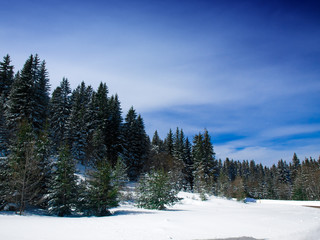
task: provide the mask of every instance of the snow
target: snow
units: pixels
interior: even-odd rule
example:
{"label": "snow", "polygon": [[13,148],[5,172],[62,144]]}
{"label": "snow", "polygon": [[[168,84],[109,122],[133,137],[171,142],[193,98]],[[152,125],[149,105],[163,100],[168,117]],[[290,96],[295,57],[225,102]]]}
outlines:
{"label": "snow", "polygon": [[282,201],[268,200],[258,200],[254,203],[244,203],[211,196],[208,201],[201,201],[197,194],[186,193],[182,192],[178,196],[184,199],[178,204],[165,211],[148,210],[136,208],[131,204],[123,204],[119,207],[112,210],[115,215],[107,217],[82,217],[64,218],[34,215],[20,216],[0,213],[0,239],[13,240],[31,240],[35,239],[50,240],[57,239],[80,240],[85,239],[106,240],[119,239],[142,240],[179,239],[183,240],[194,239],[208,239],[225,238],[246,236],[260,239],[317,240],[320,235],[320,208],[303,207],[305,205],[320,206],[320,202]]}

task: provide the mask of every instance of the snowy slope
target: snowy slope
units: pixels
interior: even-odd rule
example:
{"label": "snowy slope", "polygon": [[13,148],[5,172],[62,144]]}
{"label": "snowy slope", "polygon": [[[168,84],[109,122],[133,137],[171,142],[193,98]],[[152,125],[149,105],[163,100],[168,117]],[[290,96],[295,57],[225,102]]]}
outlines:
{"label": "snowy slope", "polygon": [[116,239],[144,240],[171,239],[209,239],[247,236],[262,239],[306,239],[316,240],[320,239],[320,209],[304,207],[301,205],[316,205],[320,206],[320,202],[302,202],[280,201],[271,201],[263,200],[256,203],[245,204],[235,201],[212,197],[207,201],[203,202],[199,200],[197,195],[188,193],[180,193],[180,197],[184,198],[180,203],[166,211],[158,211],[139,209],[131,205],[123,205],[113,210],[115,216],[105,217],[64,218],[41,216],[21,216],[0,214],[0,239],[7,240],[29,240],[39,239],[44,240],[65,239],[72,240],[93,239],[97,240]]}

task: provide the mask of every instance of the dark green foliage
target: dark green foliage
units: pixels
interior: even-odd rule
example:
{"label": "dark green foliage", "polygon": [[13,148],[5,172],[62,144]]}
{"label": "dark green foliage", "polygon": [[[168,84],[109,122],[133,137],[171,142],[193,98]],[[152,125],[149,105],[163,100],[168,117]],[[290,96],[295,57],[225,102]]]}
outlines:
{"label": "dark green foliage", "polygon": [[180,200],[177,196],[177,192],[175,188],[174,184],[168,174],[164,171],[158,170],[159,171],[154,171],[146,175],[140,179],[138,187],[138,192],[137,203],[139,207],[149,209],[153,209],[164,210],[168,206],[173,205]]}
{"label": "dark green foliage", "polygon": [[118,206],[118,189],[120,182],[120,178],[118,178],[119,182],[116,182],[116,178],[114,175],[110,164],[107,163],[107,161],[102,161],[104,162],[99,163],[97,167],[93,170],[89,171],[89,176],[87,188],[86,193],[87,191],[86,197],[87,196],[86,202],[85,213],[89,215],[101,216],[105,216],[110,215],[109,209]]}
{"label": "dark green foliage", "polygon": [[193,144],[192,153],[194,165],[194,184],[195,190],[201,193],[210,193],[212,190],[214,179],[214,164],[215,166],[213,147],[211,143],[210,137],[206,129],[203,135],[200,133],[194,137]]}
{"label": "dark green foliage", "polygon": [[73,157],[76,161],[84,165],[87,165],[86,158],[86,150],[88,138],[88,126],[86,116],[87,118],[87,111],[90,100],[92,97],[92,90],[91,86],[86,87],[83,81],[73,92],[71,99],[72,104],[71,113],[69,119],[68,134],[69,140],[72,147],[71,150]]}
{"label": "dark green foliage", "polygon": [[0,211],[3,210],[3,209],[6,204],[8,199],[6,198],[10,195],[9,182],[8,183],[9,176],[9,170],[8,158],[6,157],[0,157]]}
{"label": "dark green foliage", "polygon": [[37,164],[38,162],[39,177],[38,175],[39,180],[38,187],[39,187],[39,191],[38,196],[35,197],[35,205],[43,208],[47,208],[48,201],[47,196],[48,190],[49,190],[52,171],[52,162],[50,157],[52,153],[51,150],[51,144],[47,130],[43,130],[45,131],[40,132],[35,143],[35,151],[36,155],[35,156]]}
{"label": "dark green foliage", "polygon": [[165,140],[164,139],[164,143],[167,153],[172,156],[173,156],[173,134],[171,129],[170,129],[168,134]]}
{"label": "dark green foliage", "polygon": [[310,158],[311,159],[306,159],[301,163],[301,167],[298,172],[296,177],[294,186],[293,187],[293,196],[295,199],[304,200],[320,200],[320,157],[318,161],[314,159]]}
{"label": "dark green foliage", "polygon": [[47,71],[45,67],[45,62],[40,63],[40,57],[31,55],[24,65],[24,66],[20,74],[17,74],[12,85],[10,93],[8,97],[8,108],[6,114],[7,121],[10,128],[11,129],[15,130],[24,119],[31,123],[32,129],[37,133],[44,129],[47,115],[47,110],[49,99],[49,81],[47,75]]}
{"label": "dark green foliage", "polygon": [[[165,139],[161,140],[156,130],[151,142],[145,131],[143,118],[131,107],[123,123],[120,102],[117,95],[108,96],[108,86],[101,82],[96,92],[83,82],[72,92],[68,80],[64,77],[59,86],[53,91],[51,100],[49,94],[49,80],[45,61],[40,61],[38,55],[31,55],[25,63],[22,70],[14,74],[9,54],[0,63],[0,211],[7,206],[16,206],[18,212],[23,213],[28,207],[47,208],[54,214],[61,216],[69,215],[81,210],[86,214],[100,216],[109,214],[109,208],[117,205],[119,190],[127,180],[127,173],[131,181],[136,181],[144,173],[149,172],[140,182],[140,206],[161,209],[177,200],[174,194],[181,189],[200,192],[203,199],[208,193],[241,199],[245,197],[260,198],[308,200],[320,200],[320,161],[311,158],[300,161],[295,153],[291,163],[281,160],[277,164],[267,167],[252,160],[241,162],[226,158],[225,161],[216,161],[210,136],[207,130],[193,137],[193,146],[178,127],[175,134],[170,130]],[[80,162],[91,170],[88,181],[77,182],[75,164]],[[171,200],[167,203],[160,202],[154,196],[164,197],[165,193]],[[52,169],[52,159],[57,161]]]}
{"label": "dark green foliage", "polygon": [[10,92],[11,86],[13,82],[14,76],[13,66],[9,64],[11,64],[11,60],[9,55],[7,55],[3,58],[3,62],[0,62],[0,96],[2,96],[6,99]]}
{"label": "dark green foliage", "polygon": [[22,214],[27,206],[32,205],[34,206],[39,195],[41,190],[40,182],[42,179],[41,177],[40,160],[37,156],[37,151],[35,147],[36,143],[34,135],[30,124],[26,121],[21,121],[19,128],[18,126],[17,138],[14,145],[11,148],[11,153],[9,156],[9,168],[10,166],[9,175],[9,182],[10,194],[7,201],[15,203],[18,208],[19,213]]}
{"label": "dark green foliage", "polygon": [[5,116],[5,100],[3,95],[1,96],[0,97],[0,157],[4,157],[8,155],[8,148],[9,134],[9,130],[7,127]]}
{"label": "dark green foliage", "polygon": [[34,59],[32,55],[26,62],[20,74],[17,75],[13,83],[8,99],[8,108],[6,114],[7,121],[10,129],[16,129],[17,127],[24,119],[31,123],[33,122],[33,115],[35,103],[33,98],[34,94],[33,67],[33,61]]}
{"label": "dark green foliage", "polygon": [[48,116],[49,96],[49,92],[50,88],[49,83],[48,74],[45,61],[43,61],[39,66],[38,62],[39,58],[38,60],[37,54],[35,58],[37,63],[34,67],[35,76],[34,81],[34,101],[36,104],[33,118],[34,120],[34,125],[36,130],[39,131],[43,130],[46,124],[46,121]]}
{"label": "dark green foliage", "polygon": [[52,141],[53,145],[53,149],[55,152],[61,147],[63,142],[65,142],[67,137],[66,135],[68,123],[69,118],[71,110],[71,104],[70,95],[71,91],[69,83],[67,78],[63,78],[59,86],[53,91],[52,96],[50,100],[49,109],[50,114],[49,116],[50,134]]}
{"label": "dark green foliage", "polygon": [[116,164],[120,153],[122,152],[122,144],[121,133],[122,123],[121,108],[120,103],[117,95],[113,96],[111,96],[111,97],[108,101],[108,106],[109,116],[107,122],[107,128],[108,132],[105,133],[105,139],[107,150],[107,156],[113,167]]}
{"label": "dark green foliage", "polygon": [[148,140],[147,136],[145,132],[144,125],[141,115],[138,116],[132,107],[128,112],[127,117],[126,115],[125,122],[123,128],[123,137],[124,141],[123,145],[124,147],[122,156],[125,163],[128,169],[128,176],[130,180],[137,180],[143,168],[143,166],[147,158],[148,150]]}
{"label": "dark green foliage", "polygon": [[53,172],[50,189],[49,204],[49,212],[56,215],[60,216],[71,215],[73,211],[76,207],[78,202],[77,198],[78,194],[77,178],[75,174],[75,162],[72,158],[69,148],[66,145],[61,148],[57,161],[55,165],[55,171]]}
{"label": "dark green foliage", "polygon": [[160,151],[164,151],[163,147],[164,148],[163,144],[164,145],[163,141],[161,140],[158,134],[157,129],[154,133],[151,143],[152,145],[152,150],[153,150],[157,153],[162,152]]}
{"label": "dark green foliage", "polygon": [[113,168],[113,183],[114,187],[115,187],[119,190],[121,190],[128,181],[127,170],[124,162],[121,157],[119,157],[114,167]]}
{"label": "dark green foliage", "polygon": [[193,173],[194,169],[194,165],[192,157],[192,150],[191,145],[188,138],[186,138],[184,149],[184,155],[183,159],[185,168],[184,169],[185,184],[184,184],[186,189],[188,189],[193,190],[194,182],[194,177]]}
{"label": "dark green foliage", "polygon": [[[122,122],[121,109],[120,102],[117,95],[108,98],[108,89],[106,84],[100,83],[97,93],[93,92],[91,100],[90,100],[86,109],[85,121],[86,121],[87,145],[88,147],[86,153],[87,159],[94,158],[93,154],[94,155],[98,155],[102,157],[102,158],[106,157],[113,167],[114,167],[120,154],[122,151],[122,134],[121,130],[122,126]],[[101,153],[94,149],[94,145],[99,146]],[[99,143],[96,141],[98,140],[97,136],[99,136]]]}
{"label": "dark green foliage", "polygon": [[153,138],[150,144],[150,150],[148,155],[148,159],[144,165],[144,170],[145,172],[149,172],[152,170],[163,170],[167,172],[168,172],[172,171],[175,167],[175,160],[172,155],[170,155],[167,151],[163,141],[160,138],[157,131],[155,131]]}

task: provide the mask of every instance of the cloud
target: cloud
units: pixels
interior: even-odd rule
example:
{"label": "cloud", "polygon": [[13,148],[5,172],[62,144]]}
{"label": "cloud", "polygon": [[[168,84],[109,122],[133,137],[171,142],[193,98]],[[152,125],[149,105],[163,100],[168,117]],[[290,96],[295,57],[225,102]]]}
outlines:
{"label": "cloud", "polygon": [[106,82],[109,88],[110,94],[118,93],[124,113],[132,106],[144,117],[148,133],[152,134],[157,129],[164,138],[169,129],[182,128],[189,137],[207,128],[211,134],[219,156],[223,157],[230,156],[237,158],[276,159],[291,156],[296,149],[301,149],[301,154],[317,152],[315,145],[319,144],[319,109],[320,75],[318,63],[320,61],[319,46],[320,33],[317,24],[320,17],[309,4],[276,4],[272,2],[261,5],[253,2],[244,4],[234,1],[228,4],[208,1],[188,1],[182,6],[179,1],[136,2],[126,1],[122,2],[80,1],[76,6],[71,2],[40,4],[36,2],[25,5],[21,0],[0,10],[4,18],[13,20],[8,24],[4,21],[0,23],[0,55],[10,54],[17,71],[21,69],[25,60],[33,53],[38,53],[42,59],[46,60],[53,90],[64,77],[68,77],[73,89],[82,81],[96,89],[100,82]]}
{"label": "cloud", "polygon": [[246,146],[240,142],[230,142],[227,144],[219,145],[215,145],[216,158],[224,160],[227,157],[231,159],[238,160],[253,160],[258,163],[261,163],[265,165],[270,166],[277,163],[281,159],[285,160],[288,162],[292,161],[293,153],[297,154],[301,161],[305,158],[311,157],[317,160],[320,156],[319,147],[320,138],[316,141],[305,145],[276,149],[271,146],[267,147],[263,146]]}
{"label": "cloud", "polygon": [[293,137],[297,135],[309,134],[320,133],[320,124],[304,124],[302,125],[294,125],[280,126],[275,128],[262,131],[259,135],[263,138],[266,139],[272,139],[286,137]]}

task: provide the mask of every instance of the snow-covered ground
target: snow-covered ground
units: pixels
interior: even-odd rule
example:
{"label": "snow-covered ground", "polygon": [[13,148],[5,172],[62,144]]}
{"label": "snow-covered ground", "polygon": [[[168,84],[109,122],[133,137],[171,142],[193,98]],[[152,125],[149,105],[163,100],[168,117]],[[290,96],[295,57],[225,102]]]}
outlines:
{"label": "snow-covered ground", "polygon": [[62,239],[71,240],[93,239],[98,240],[127,239],[134,240],[181,239],[185,240],[192,239],[214,239],[246,236],[261,239],[320,240],[320,208],[305,207],[302,205],[320,206],[320,202],[279,201],[263,200],[247,204],[235,201],[212,197],[207,202],[200,201],[197,195],[188,193],[179,193],[183,200],[178,204],[166,211],[158,211],[139,209],[131,205],[123,205],[117,208],[113,209],[114,215],[109,217],[95,217],[63,218],[33,215],[21,216],[0,213],[0,240],[27,240],[31,239],[50,240]]}

